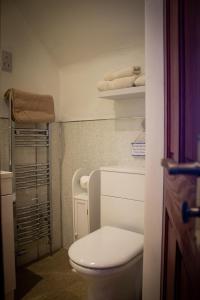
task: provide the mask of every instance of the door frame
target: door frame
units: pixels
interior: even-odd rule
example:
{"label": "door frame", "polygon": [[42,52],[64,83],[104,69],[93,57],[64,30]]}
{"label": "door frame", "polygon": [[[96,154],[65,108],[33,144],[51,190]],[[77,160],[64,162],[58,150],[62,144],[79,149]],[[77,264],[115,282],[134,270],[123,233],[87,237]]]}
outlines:
{"label": "door frame", "polygon": [[[197,78],[199,68],[195,66],[199,56],[194,57],[190,55],[199,45],[199,34],[197,37],[195,28],[197,28],[199,7],[196,2],[184,1],[174,1],[164,0],[164,40],[165,78],[165,153],[164,157],[178,163],[189,163],[197,160],[197,135],[199,131],[197,111],[199,91],[196,88],[190,89],[195,77]],[[187,177],[180,173],[175,179],[169,175],[165,167],[164,190],[164,199],[165,207],[163,213],[162,263],[161,274],[161,299],[182,298],[186,299],[198,297],[198,284],[199,264],[196,246],[194,242],[194,221],[184,225],[181,214],[181,206],[183,200],[187,200],[188,206],[194,205],[196,197],[196,175]]]}
{"label": "door frame", "polygon": [[163,201],[163,170],[161,166],[161,160],[164,156],[164,42],[163,27],[164,15],[163,10],[164,4],[164,0],[145,0],[145,59],[146,87],[146,168],[146,189],[145,206],[144,251],[143,274],[143,300],[160,300],[161,259],[162,229]]}

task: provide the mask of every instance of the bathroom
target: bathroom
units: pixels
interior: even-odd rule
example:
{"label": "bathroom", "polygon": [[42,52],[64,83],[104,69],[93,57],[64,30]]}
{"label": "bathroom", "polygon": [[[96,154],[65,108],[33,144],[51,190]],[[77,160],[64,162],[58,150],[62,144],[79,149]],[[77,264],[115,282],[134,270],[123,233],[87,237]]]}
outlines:
{"label": "bathroom", "polygon": [[[155,0],[150,2],[141,0],[109,1],[49,1],[1,0],[1,26],[0,49],[11,55],[11,68],[5,71],[1,66],[0,89],[1,96],[0,111],[0,134],[1,170],[10,171],[10,150],[11,146],[10,133],[10,113],[8,104],[4,99],[5,92],[12,88],[36,94],[50,95],[54,98],[55,121],[49,124],[50,131],[51,199],[51,246],[49,251],[47,241],[41,240],[33,245],[26,253],[21,252],[15,256],[17,285],[14,299],[86,299],[87,293],[85,281],[73,271],[68,262],[67,251],[74,241],[73,214],[73,193],[72,184],[74,172],[81,168],[87,170],[87,175],[92,171],[108,167],[117,166],[125,169],[144,170],[144,226],[143,271],[141,293],[144,300],[159,299],[160,287],[162,215],[162,170],[160,161],[163,156],[163,141],[164,131],[163,116],[164,112],[162,19],[162,3]],[[97,83],[103,79],[106,73],[128,68],[133,66],[140,67],[146,78],[145,85],[131,88],[142,88],[138,94],[107,96],[97,89]],[[16,154],[27,161],[30,153],[24,150]],[[140,142],[145,148],[141,148],[138,156],[133,146]]]}

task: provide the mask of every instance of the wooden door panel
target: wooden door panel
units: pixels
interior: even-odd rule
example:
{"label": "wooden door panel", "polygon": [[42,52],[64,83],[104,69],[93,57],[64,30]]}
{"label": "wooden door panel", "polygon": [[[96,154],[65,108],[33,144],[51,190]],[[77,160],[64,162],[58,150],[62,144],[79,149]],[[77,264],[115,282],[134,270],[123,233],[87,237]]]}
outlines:
{"label": "wooden door panel", "polygon": [[[193,162],[200,159],[200,154],[197,150],[200,131],[200,82],[199,84],[200,73],[200,1],[194,0],[166,0],[165,3],[165,71],[165,126],[165,158],[174,160],[174,162],[179,163]],[[162,260],[163,264],[161,289],[162,288],[161,298],[168,300],[195,300],[200,299],[199,292],[200,264],[200,247],[197,242],[197,221],[191,218],[188,223],[184,225],[181,209],[183,201],[187,201],[189,207],[198,207],[200,204],[200,192],[197,199],[197,178],[193,176],[176,175],[176,176],[169,175],[166,169],[164,175],[164,212]]]}
{"label": "wooden door panel", "polygon": [[174,226],[172,225],[169,217],[166,212],[165,221],[167,233],[166,234],[167,239],[165,239],[165,256],[166,254],[165,263],[165,276],[163,284],[163,290],[162,299],[165,300],[178,300],[176,299],[187,300],[192,299],[191,284],[188,273],[186,270],[181,252],[176,238],[176,234],[174,230]]}
{"label": "wooden door panel", "polygon": [[165,299],[168,300],[172,300],[174,297],[174,291],[175,285],[174,287],[175,274],[175,270],[176,250],[176,239],[173,227],[170,222],[169,217],[170,216],[166,215],[166,219],[167,225],[166,223],[167,229],[167,233],[166,231],[167,237],[167,245],[166,243],[167,248],[166,263],[167,261],[166,270],[166,278],[165,295]]}
{"label": "wooden door panel", "polygon": [[184,34],[185,32],[184,54],[185,64],[184,81],[185,89],[184,87],[185,99],[185,121],[186,125],[185,130],[185,159],[189,161],[193,161],[197,160],[197,141],[200,130],[199,114],[200,108],[200,86],[199,82],[200,74],[200,29],[199,31],[200,23],[200,1],[196,0],[184,0],[184,12],[185,10],[184,19]]}
{"label": "wooden door panel", "polygon": [[190,290],[191,286],[191,282],[188,280],[189,276],[187,271],[186,270],[180,251],[178,250],[177,252],[176,273],[178,273],[176,277],[177,277],[176,284],[176,290],[175,299],[188,300],[191,298],[191,294]]}
{"label": "wooden door panel", "polygon": [[167,129],[165,133],[166,135],[166,145],[167,157],[179,161],[179,89],[176,88],[179,83],[179,75],[178,77],[179,69],[179,61],[178,56],[179,56],[178,33],[178,6],[177,1],[166,1],[166,10],[168,11],[166,23],[169,24],[168,30],[166,33],[166,62],[170,71],[171,72],[166,72],[166,91],[170,98],[172,98],[175,100],[172,102],[168,101],[166,107],[168,112],[166,116],[166,127]]}
{"label": "wooden door panel", "polygon": [[[176,241],[181,252],[183,256],[183,261],[185,258],[185,265],[189,273],[195,274],[194,270],[196,269],[197,263],[195,257],[197,258],[198,250],[196,244],[195,237],[196,229],[195,224],[195,220],[191,220],[188,224],[183,224],[182,216],[181,211],[181,205],[184,200],[188,200],[187,201],[191,207],[195,207],[196,191],[196,178],[187,176],[173,176],[166,174],[165,181],[165,207],[167,210],[168,215],[176,236]],[[195,276],[190,279],[195,281]],[[192,259],[187,259],[191,257]]]}

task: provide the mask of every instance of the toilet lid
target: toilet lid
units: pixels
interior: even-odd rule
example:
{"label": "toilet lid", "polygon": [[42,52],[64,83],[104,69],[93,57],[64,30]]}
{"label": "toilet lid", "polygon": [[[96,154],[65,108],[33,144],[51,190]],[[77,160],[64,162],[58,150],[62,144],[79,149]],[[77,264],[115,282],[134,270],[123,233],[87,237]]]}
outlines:
{"label": "toilet lid", "polygon": [[102,269],[116,267],[125,264],[132,259],[143,252],[144,236],[141,234],[118,228],[106,226],[80,239],[73,243],[69,249],[68,253],[71,260],[75,263],[84,267],[96,269]]}

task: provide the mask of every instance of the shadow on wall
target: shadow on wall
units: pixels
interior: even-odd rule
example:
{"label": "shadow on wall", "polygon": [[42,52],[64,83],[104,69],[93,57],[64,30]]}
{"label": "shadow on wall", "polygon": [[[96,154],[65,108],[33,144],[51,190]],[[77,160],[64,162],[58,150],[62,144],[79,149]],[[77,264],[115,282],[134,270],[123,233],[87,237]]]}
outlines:
{"label": "shadow on wall", "polygon": [[34,1],[18,0],[17,4],[23,15],[32,28],[35,33],[40,39],[54,58],[60,67],[64,67],[65,65],[87,59],[91,59],[104,53],[109,53],[116,49],[127,47],[127,42],[133,46],[144,45],[144,0],[131,0],[117,1],[113,0],[107,1],[108,0],[97,1],[92,0],[78,1],[70,1],[62,0],[58,2],[46,0],[40,1]]}
{"label": "shadow on wall", "polygon": [[132,118],[136,117],[141,117],[145,118],[145,99],[143,98],[139,98],[137,99],[133,99],[135,100],[130,99],[118,101],[114,101],[114,109],[116,118],[128,118],[128,117]]}
{"label": "shadow on wall", "polygon": [[15,292],[15,300],[19,300],[23,299],[24,296],[40,282],[43,278],[37,274],[31,271],[26,268],[20,268],[17,270],[16,279],[16,284],[17,288]]}

